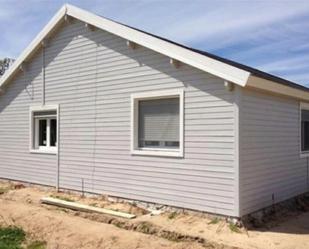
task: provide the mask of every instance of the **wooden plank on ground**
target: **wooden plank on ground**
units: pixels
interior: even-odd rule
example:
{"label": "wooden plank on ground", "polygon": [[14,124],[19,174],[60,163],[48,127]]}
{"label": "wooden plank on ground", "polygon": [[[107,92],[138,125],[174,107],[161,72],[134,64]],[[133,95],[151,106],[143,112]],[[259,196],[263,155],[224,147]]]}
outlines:
{"label": "wooden plank on ground", "polygon": [[88,212],[93,212],[111,215],[124,218],[131,219],[136,217],[135,215],[127,213],[102,208],[94,207],[88,205],[82,204],[75,202],[71,202],[49,197],[45,197],[41,198],[41,203],[62,207],[74,210]]}

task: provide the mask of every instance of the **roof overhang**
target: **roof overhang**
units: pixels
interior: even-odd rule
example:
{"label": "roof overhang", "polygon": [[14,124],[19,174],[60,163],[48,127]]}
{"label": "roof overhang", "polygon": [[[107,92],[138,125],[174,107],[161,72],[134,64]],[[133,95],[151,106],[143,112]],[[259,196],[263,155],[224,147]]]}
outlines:
{"label": "roof overhang", "polygon": [[278,94],[293,98],[302,100],[309,101],[309,91],[304,91],[306,90],[299,89],[286,85],[281,84],[276,82],[265,79],[264,79],[251,75],[248,80],[246,87],[254,88],[255,89],[270,92],[276,94]]}

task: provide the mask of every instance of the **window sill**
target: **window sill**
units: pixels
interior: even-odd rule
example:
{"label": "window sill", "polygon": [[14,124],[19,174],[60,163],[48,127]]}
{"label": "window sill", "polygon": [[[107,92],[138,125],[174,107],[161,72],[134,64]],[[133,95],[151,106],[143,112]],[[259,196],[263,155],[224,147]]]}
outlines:
{"label": "window sill", "polygon": [[37,154],[47,154],[56,155],[57,153],[57,149],[34,149],[30,150],[30,153]]}
{"label": "window sill", "polygon": [[178,150],[170,150],[156,149],[138,149],[131,151],[131,154],[134,155],[138,155],[153,156],[170,157],[176,157],[181,158],[183,157],[183,153]]}
{"label": "window sill", "polygon": [[300,154],[300,158],[305,158],[309,157],[309,152],[301,152]]}

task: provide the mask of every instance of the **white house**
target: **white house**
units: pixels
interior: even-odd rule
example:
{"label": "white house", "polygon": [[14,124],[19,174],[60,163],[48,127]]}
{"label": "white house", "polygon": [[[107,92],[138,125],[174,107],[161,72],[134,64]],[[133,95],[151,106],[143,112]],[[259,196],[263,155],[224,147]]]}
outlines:
{"label": "white house", "polygon": [[63,189],[71,189],[132,199],[239,217],[308,191],[309,187],[308,165],[309,137],[309,90],[302,86],[243,65],[197,50],[176,43],[98,16],[70,5],[64,5],[0,79],[0,177],[52,186]]}

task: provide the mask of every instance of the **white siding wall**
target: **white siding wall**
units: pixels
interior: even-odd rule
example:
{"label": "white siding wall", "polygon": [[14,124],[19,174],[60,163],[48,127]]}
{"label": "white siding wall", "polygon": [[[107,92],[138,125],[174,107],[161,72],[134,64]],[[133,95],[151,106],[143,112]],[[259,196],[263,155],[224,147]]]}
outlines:
{"label": "white siding wall", "polygon": [[[169,58],[141,47],[132,51],[127,47],[125,40],[103,31],[88,31],[81,22],[75,22],[69,26],[64,27],[48,44],[46,51],[46,104],[60,104],[60,187],[81,190],[83,179],[87,191],[201,210],[228,215],[237,215],[237,202],[234,149],[234,93],[224,90],[223,81],[210,75],[185,65],[177,70],[169,64]],[[29,133],[29,105],[41,102],[41,88],[40,57],[36,57],[25,75],[20,75],[9,87],[6,94],[0,97],[0,177],[39,182],[48,185],[55,184],[56,156],[33,154],[28,153]],[[185,89],[185,99],[184,158],[170,158],[147,156],[130,156],[130,94],[148,91],[165,89]],[[34,84],[34,99],[29,95],[30,83]]]}
{"label": "white siding wall", "polygon": [[274,193],[274,201],[279,202],[304,192],[308,191],[307,158],[300,158],[299,109],[299,101],[258,92],[251,90],[243,90],[240,108],[240,196],[241,215],[243,215],[273,204],[272,197]]}

